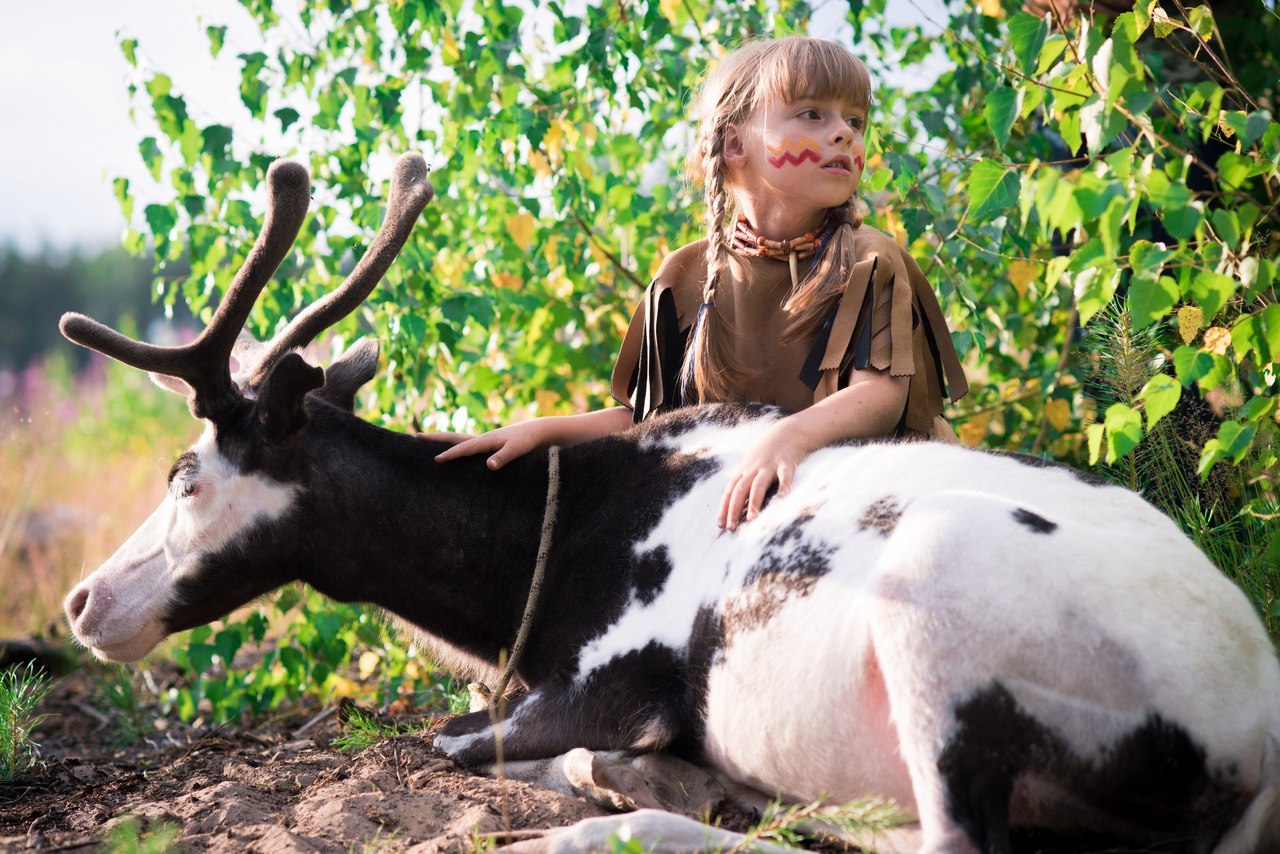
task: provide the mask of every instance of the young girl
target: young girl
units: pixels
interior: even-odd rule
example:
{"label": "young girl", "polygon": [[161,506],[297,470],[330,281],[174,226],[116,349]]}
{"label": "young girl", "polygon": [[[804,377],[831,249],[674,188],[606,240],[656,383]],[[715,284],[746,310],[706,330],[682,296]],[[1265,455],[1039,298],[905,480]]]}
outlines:
{"label": "young girl", "polygon": [[701,89],[699,133],[687,163],[689,177],[705,186],[707,237],[668,255],[637,308],[613,371],[613,395],[623,406],[572,416],[539,418],[476,436],[433,433],[429,438],[457,443],[436,458],[441,462],[476,453],[490,453],[488,467],[493,470],[536,447],[574,443],[620,431],[656,412],[705,401],[764,402],[796,411],[773,426],[731,474],[719,510],[719,526],[733,530],[742,518],[754,519],[773,483],[786,495],[796,466],[811,452],[842,439],[879,436],[954,438],[942,417],[944,376],[951,401],[966,393],[967,385],[937,300],[916,263],[889,236],[861,224],[855,194],[866,162],[863,136],[870,97],[870,78],[862,62],[837,43],[800,36],[751,43],[729,54]]}

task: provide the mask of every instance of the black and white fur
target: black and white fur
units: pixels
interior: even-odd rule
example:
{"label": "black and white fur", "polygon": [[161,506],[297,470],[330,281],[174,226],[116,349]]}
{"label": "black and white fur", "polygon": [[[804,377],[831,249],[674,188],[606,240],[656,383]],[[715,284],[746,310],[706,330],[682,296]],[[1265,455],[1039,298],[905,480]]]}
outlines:
{"label": "black and white fur", "polygon": [[[711,764],[738,781],[791,799],[889,797],[919,817],[927,851],[1008,850],[1010,826],[1099,831],[1139,843],[1174,840],[1194,851],[1253,851],[1274,840],[1280,771],[1280,670],[1265,630],[1248,601],[1166,518],[1131,492],[1039,461],[934,443],[864,442],[819,450],[798,469],[793,490],[733,534],[718,530],[714,520],[727,471],[780,413],[770,409],[723,405],[680,411],[616,436],[562,449],[558,516],[543,595],[518,676],[529,689],[510,704],[503,737],[507,760],[546,758],[577,748],[671,751]],[[282,359],[260,391],[208,423],[203,437],[174,465],[168,494],[153,516],[105,564],[67,596],[67,610],[76,636],[104,661],[136,661],[168,634],[206,623],[290,580],[300,579],[338,600],[372,602],[397,616],[455,664],[489,674],[516,635],[533,571],[546,490],[546,451],[532,453],[492,473],[479,456],[437,465],[438,446],[365,423],[350,412],[352,397],[376,367],[376,347],[365,341],[328,370],[325,386],[309,394],[287,375],[308,369],[296,354]],[[442,729],[436,745],[467,766],[495,759],[490,717],[484,712],[456,717]]]}

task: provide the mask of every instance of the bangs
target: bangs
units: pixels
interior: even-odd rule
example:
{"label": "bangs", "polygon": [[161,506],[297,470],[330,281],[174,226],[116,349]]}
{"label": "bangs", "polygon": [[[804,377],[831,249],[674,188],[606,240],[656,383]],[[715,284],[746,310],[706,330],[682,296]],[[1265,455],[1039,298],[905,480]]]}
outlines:
{"label": "bangs", "polygon": [[835,42],[806,37],[790,37],[768,42],[759,66],[760,84],[756,92],[756,107],[762,106],[766,99],[777,98],[790,104],[806,98],[844,101],[867,110],[870,105],[870,77],[865,65],[846,48]]}

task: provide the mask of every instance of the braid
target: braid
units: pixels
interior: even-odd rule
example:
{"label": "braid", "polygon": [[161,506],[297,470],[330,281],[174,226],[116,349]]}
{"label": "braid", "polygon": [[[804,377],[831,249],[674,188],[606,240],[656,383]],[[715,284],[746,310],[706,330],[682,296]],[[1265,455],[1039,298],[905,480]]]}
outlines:
{"label": "braid", "polygon": [[722,119],[713,123],[702,146],[707,230],[706,273],[702,299],[691,334],[685,361],[681,371],[680,384],[684,403],[725,399],[728,391],[744,371],[734,352],[734,331],[722,313],[715,310],[716,291],[729,258],[729,244],[725,234],[725,223],[728,213],[729,195],[725,186],[726,169],[723,158],[724,129],[727,122]]}
{"label": "braid", "polygon": [[830,214],[839,224],[826,243],[820,249],[800,283],[784,304],[784,309],[794,316],[782,335],[783,342],[790,343],[816,335],[833,305],[843,293],[856,260],[856,229],[862,222],[857,210],[857,196],[830,210]]}

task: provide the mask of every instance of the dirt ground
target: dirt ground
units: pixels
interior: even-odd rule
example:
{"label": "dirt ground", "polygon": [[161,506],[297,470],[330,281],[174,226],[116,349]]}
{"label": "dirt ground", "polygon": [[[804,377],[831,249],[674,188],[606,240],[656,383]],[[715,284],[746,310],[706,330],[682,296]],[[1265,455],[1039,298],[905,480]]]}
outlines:
{"label": "dirt ground", "polygon": [[[41,709],[53,715],[35,732],[45,767],[24,783],[0,785],[0,851],[92,850],[132,815],[139,830],[154,833],[166,824],[178,828],[176,842],[185,852],[285,852],[409,850],[424,852],[482,850],[496,843],[527,837],[532,829],[563,826],[604,812],[588,802],[520,782],[482,778],[459,769],[429,745],[429,734],[400,735],[353,754],[338,751],[332,743],[341,730],[340,715],[330,714],[317,721],[315,710],[288,715],[258,727],[188,727],[174,721],[127,748],[117,744],[118,729],[87,701],[90,677],[74,673],[60,681]],[[395,721],[403,727],[441,724],[430,715],[408,713]]]}

